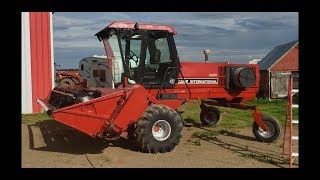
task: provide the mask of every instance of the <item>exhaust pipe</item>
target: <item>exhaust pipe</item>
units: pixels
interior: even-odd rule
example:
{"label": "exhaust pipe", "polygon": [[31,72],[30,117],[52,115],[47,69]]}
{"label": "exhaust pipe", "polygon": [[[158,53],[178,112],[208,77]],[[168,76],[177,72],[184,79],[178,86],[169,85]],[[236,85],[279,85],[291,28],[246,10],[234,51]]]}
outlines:
{"label": "exhaust pipe", "polygon": [[211,51],[207,49],[208,50],[204,50],[203,52],[205,55],[205,61],[207,64],[208,60],[208,55],[212,53],[212,51]]}

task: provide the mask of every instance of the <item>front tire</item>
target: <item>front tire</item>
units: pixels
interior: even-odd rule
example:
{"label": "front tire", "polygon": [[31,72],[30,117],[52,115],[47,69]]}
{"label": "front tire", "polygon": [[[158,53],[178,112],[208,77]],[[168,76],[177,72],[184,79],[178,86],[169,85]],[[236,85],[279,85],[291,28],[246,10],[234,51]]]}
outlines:
{"label": "front tire", "polygon": [[215,126],[219,125],[219,124],[221,121],[220,115],[220,111],[216,108],[211,106],[209,106],[207,107],[201,111],[200,115],[200,119],[203,125],[210,126]]}
{"label": "front tire", "polygon": [[137,144],[144,152],[153,153],[159,153],[157,152],[163,153],[171,151],[179,143],[182,136],[182,131],[183,125],[180,117],[178,113],[172,109],[166,106],[162,105],[152,105],[147,108],[145,112],[135,124],[134,134],[134,138]]}
{"label": "front tire", "polygon": [[262,116],[263,121],[269,129],[268,131],[264,131],[260,128],[256,122],[253,123],[252,128],[253,133],[257,140],[261,142],[265,142],[269,143],[278,140],[281,134],[281,127],[280,123],[277,119],[267,116]]}

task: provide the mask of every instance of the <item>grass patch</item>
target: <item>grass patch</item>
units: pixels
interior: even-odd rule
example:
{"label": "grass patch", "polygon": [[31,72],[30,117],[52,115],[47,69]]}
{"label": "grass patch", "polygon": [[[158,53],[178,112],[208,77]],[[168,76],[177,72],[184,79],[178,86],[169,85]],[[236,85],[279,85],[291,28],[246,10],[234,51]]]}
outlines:
{"label": "grass patch", "polygon": [[199,146],[201,146],[201,142],[200,139],[197,139],[193,141],[194,145]]}
{"label": "grass patch", "polygon": [[272,164],[276,164],[277,162],[273,160],[270,156],[266,155],[259,155],[252,153],[248,153],[250,154],[241,154],[242,157],[248,157],[258,160],[258,161]]}
{"label": "grass patch", "polygon": [[197,138],[199,138],[205,140],[217,138],[215,137],[220,134],[227,135],[236,135],[236,132],[235,131],[231,131],[226,129],[221,129],[219,130],[213,130],[199,131],[195,132],[192,136],[192,137]]}
{"label": "grass patch", "polygon": [[194,137],[202,139],[206,139],[214,137],[220,133],[217,131],[211,131],[207,130],[205,131],[200,132],[196,132],[193,134],[193,138]]}
{"label": "grass patch", "polygon": [[52,122],[55,122],[52,118],[48,117],[49,116],[45,113],[35,113],[33,114],[22,114],[21,119],[22,124],[35,124],[37,122],[52,120]]}
{"label": "grass patch", "polygon": [[[252,115],[253,110],[241,110],[221,107],[217,107],[221,112],[222,121],[218,127],[225,128],[236,128],[251,127],[253,122]],[[283,126],[285,121],[286,113],[286,103],[287,103],[285,99],[279,99],[270,101],[266,99],[256,99],[247,102],[244,104],[253,105],[258,105],[259,110],[265,115],[273,116],[279,120]],[[200,100],[192,103],[185,103],[182,107],[186,111],[181,115],[186,119],[190,119],[197,123],[201,124],[200,119]],[[35,114],[22,114],[22,124],[33,124],[40,121],[53,120],[45,113],[39,113]],[[298,111],[295,107],[294,110],[293,119],[298,119]],[[209,136],[213,136],[215,132],[205,132],[203,137]],[[231,131],[224,133],[230,133]]]}
{"label": "grass patch", "polygon": [[219,135],[220,134],[229,135],[236,135],[236,132],[235,131],[231,131],[226,129],[220,129],[222,130],[218,130]]}
{"label": "grass patch", "polygon": [[189,144],[196,145],[197,146],[201,146],[201,140],[198,138],[192,138],[188,140]]}
{"label": "grass patch", "polygon": [[[253,110],[243,110],[221,107],[217,106],[221,113],[222,120],[219,126],[223,128],[236,128],[251,127],[253,122],[252,115]],[[258,105],[258,109],[265,115],[275,117],[280,121],[282,125],[284,125],[286,114],[286,103],[287,103],[286,99],[278,99],[270,101],[266,99],[256,99],[247,102],[244,104],[251,105]],[[182,114],[184,118],[191,119],[197,123],[201,123],[200,120],[200,113],[201,111],[200,106],[201,100],[198,101],[184,104],[183,107],[186,111]],[[293,115],[293,119],[298,119],[298,110],[294,108]]]}

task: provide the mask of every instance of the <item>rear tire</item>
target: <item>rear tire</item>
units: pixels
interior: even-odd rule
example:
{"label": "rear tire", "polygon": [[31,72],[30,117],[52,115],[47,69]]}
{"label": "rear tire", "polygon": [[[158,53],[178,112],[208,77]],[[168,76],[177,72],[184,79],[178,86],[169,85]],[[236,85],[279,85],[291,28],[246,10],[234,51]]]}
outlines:
{"label": "rear tire", "polygon": [[221,121],[220,112],[217,108],[210,106],[207,107],[201,111],[200,115],[200,119],[203,125],[210,126],[215,126],[219,125],[219,124]]}
{"label": "rear tire", "polygon": [[263,121],[269,129],[269,131],[264,131],[260,128],[256,122],[253,123],[252,128],[253,133],[257,140],[261,142],[265,142],[270,143],[275,141],[278,140],[281,134],[281,127],[280,122],[276,119],[272,117],[266,116],[262,116]]}
{"label": "rear tire", "polygon": [[134,132],[135,124],[131,124],[127,129],[128,130],[126,130],[128,134],[127,135],[127,139],[130,141],[134,142],[135,138]]}
{"label": "rear tire", "polygon": [[60,86],[65,87],[63,86],[68,86],[75,83],[74,82],[73,80],[68,78],[65,78],[63,79],[59,82]]}
{"label": "rear tire", "polygon": [[183,125],[180,117],[178,113],[172,109],[166,106],[162,105],[150,105],[146,110],[139,120],[135,123],[134,134],[134,138],[137,144],[144,152],[153,153],[159,153],[157,152],[163,153],[171,151],[179,143],[182,136],[182,131]]}

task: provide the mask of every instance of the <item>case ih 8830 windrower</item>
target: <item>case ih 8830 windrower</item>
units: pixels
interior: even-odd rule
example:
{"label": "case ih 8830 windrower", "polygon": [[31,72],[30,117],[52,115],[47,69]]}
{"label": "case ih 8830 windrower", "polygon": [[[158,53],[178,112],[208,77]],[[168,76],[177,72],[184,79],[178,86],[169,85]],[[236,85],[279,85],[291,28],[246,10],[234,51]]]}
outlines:
{"label": "case ih 8830 windrower", "polygon": [[[143,151],[154,153],[171,151],[180,141],[183,126],[187,125],[177,110],[180,105],[189,101],[201,99],[201,111],[200,118],[202,123],[206,125],[214,125],[220,120],[220,111],[213,106],[221,106],[246,110],[253,110],[253,132],[258,141],[272,142],[279,138],[280,132],[280,125],[278,121],[270,117],[264,116],[259,112],[256,106],[249,106],[241,103],[255,98],[259,85],[259,70],[257,65],[202,62],[180,62],[173,37],[177,33],[171,26],[152,24],[140,24],[133,22],[113,22],[95,35],[104,43],[108,64],[118,61],[118,68],[122,73],[121,82],[114,80],[114,84],[118,84],[117,88],[87,87],[86,81],[63,87],[57,87],[52,90],[46,99],[37,99],[37,101],[53,119],[79,130],[93,137],[109,139],[117,139],[124,132],[128,132],[128,138],[134,140]],[[97,77],[99,76],[99,72],[95,72]]]}

